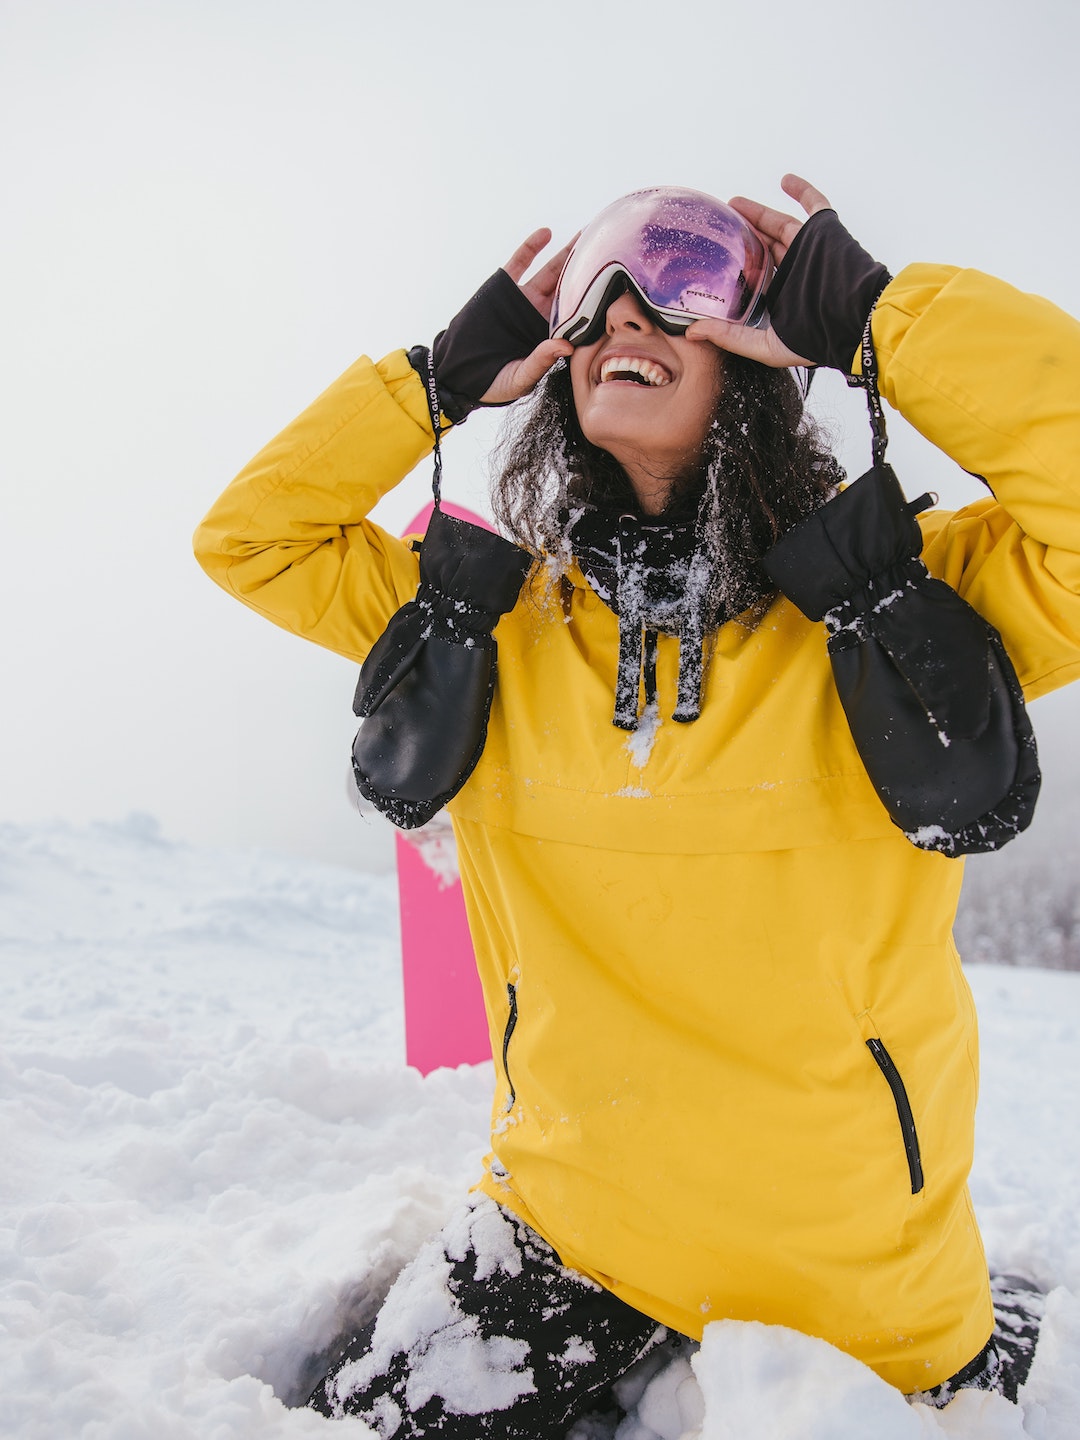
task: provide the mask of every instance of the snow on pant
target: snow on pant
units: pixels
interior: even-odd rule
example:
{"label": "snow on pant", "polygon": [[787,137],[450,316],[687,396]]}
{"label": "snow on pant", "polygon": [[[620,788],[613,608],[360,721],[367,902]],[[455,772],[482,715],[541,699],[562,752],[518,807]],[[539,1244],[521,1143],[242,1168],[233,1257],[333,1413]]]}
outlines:
{"label": "snow on pant", "polygon": [[562,1266],[553,1250],[529,1227],[485,1196],[475,1196],[400,1274],[376,1317],[353,1341],[307,1404],[327,1416],[358,1415],[386,1440],[406,1440],[436,1431],[441,1439],[560,1440],[575,1418],[601,1407],[612,1384],[639,1358],[666,1339],[667,1330],[583,1276]]}
{"label": "snow on pant", "polygon": [[951,1378],[931,1390],[909,1397],[938,1408],[944,1408],[962,1388],[998,1392],[1015,1404],[1019,1390],[1026,1381],[1032,1364],[1045,1305],[1045,1296],[1027,1278],[1009,1274],[991,1275],[991,1288],[995,1318],[995,1329],[983,1351]]}

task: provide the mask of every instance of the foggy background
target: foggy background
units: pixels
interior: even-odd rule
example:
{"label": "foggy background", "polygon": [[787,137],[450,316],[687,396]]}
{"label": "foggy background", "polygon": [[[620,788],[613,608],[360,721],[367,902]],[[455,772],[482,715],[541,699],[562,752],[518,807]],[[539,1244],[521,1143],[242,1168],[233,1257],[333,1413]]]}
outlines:
{"label": "foggy background", "polygon": [[[355,667],[279,631],[217,590],[191,559],[190,534],[214,498],[251,455],[359,355],[427,341],[529,231],[547,223],[560,243],[616,195],[648,184],[675,183],[784,204],[778,178],[793,169],[823,188],[855,235],[895,272],[912,259],[975,265],[1080,313],[1076,244],[1079,12],[1073,0],[1013,5],[942,0],[889,6],[798,0],[755,6],[716,3],[372,4],[359,0],[191,0],[175,4],[0,0],[0,302],[3,678],[0,738],[0,820],[106,819],[146,810],[176,839],[266,848],[353,865],[386,866],[392,855],[384,822],[358,818],[344,799]],[[1078,697],[1065,693],[1033,707],[1047,778],[1037,835],[1014,846],[1013,870],[1036,851],[1074,879]],[[891,458],[910,496],[934,488],[952,506],[983,492],[891,414]],[[486,454],[502,420],[476,414],[446,445],[446,495],[485,510]],[[864,400],[837,377],[819,376],[813,395],[853,476],[870,463]],[[395,531],[425,502],[431,478],[425,463],[375,514]]]}

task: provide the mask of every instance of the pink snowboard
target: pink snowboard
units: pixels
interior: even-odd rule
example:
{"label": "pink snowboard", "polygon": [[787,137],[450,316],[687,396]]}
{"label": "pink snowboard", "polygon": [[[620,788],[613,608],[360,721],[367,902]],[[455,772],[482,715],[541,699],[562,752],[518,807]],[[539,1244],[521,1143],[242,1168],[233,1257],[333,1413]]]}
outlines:
{"label": "pink snowboard", "polygon": [[[441,814],[420,832],[396,835],[404,990],[407,1063],[426,1074],[437,1067],[484,1061],[492,1057],[480,987],[448,818]],[[430,503],[406,526],[405,535],[424,534],[434,508]],[[445,512],[490,530],[486,521],[464,508],[443,501]]]}

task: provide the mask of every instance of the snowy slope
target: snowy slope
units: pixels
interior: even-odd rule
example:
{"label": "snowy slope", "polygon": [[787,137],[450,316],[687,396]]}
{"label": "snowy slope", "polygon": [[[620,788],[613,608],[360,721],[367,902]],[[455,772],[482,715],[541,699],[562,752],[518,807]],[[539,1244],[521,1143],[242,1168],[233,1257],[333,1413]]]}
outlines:
{"label": "snowy slope", "polygon": [[[400,1265],[444,1219],[477,1175],[485,1144],[491,1066],[437,1072],[424,1080],[404,1067],[394,892],[391,880],[249,853],[223,854],[169,843],[145,816],[118,826],[0,827],[0,1090],[5,1154],[0,1179],[0,1435],[17,1440],[235,1440],[368,1434],[357,1421],[332,1422],[292,1406],[312,1382],[321,1350],[377,1300]],[[862,1367],[822,1343],[781,1330],[727,1322],[709,1327],[702,1350],[628,1386],[633,1408],[620,1440],[675,1440],[700,1428],[704,1440],[913,1440],[944,1435],[973,1440],[1073,1440],[1080,1431],[1080,1043],[1080,975],[976,966],[970,973],[982,1017],[984,1075],[974,1195],[994,1267],[1027,1270],[1052,1290],[1047,1324],[1022,1412],[995,1397],[963,1395],[942,1413],[911,1406]]]}

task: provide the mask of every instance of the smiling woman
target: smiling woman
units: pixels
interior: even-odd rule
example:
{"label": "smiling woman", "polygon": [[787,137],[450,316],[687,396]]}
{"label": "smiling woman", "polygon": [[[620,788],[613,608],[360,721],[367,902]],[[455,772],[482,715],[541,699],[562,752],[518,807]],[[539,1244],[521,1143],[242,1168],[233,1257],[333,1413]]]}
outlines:
{"label": "smiling woman", "polygon": [[[363,663],[360,753],[386,776],[407,761],[419,793],[372,792],[399,824],[448,801],[496,1065],[491,1151],[468,1206],[403,1272],[378,1316],[342,1352],[310,1403],[327,1415],[358,1414],[387,1440],[426,1435],[554,1440],[587,1412],[612,1406],[611,1384],[669,1333],[698,1339],[711,1319],[764,1321],[830,1340],[902,1391],[940,1406],[963,1385],[1015,1394],[1031,1354],[1015,1345],[1022,1299],[999,1347],[990,1281],[968,1194],[978,1063],[974,1009],[951,936],[965,853],[1002,844],[1029,820],[1039,775],[1022,702],[1080,675],[1080,326],[1062,312],[975,271],[912,264],[894,279],[856,243],[812,185],[786,177],[807,222],[757,203],[661,189],[619,201],[525,281],[551,234],[536,231],[427,348],[358,361],[249,465],[215,505],[196,537],[201,563],[232,594],[279,624]],[[813,363],[856,374],[993,491],[966,511],[917,516],[882,459],[883,427],[876,410],[876,465],[850,487],[805,417],[793,368]],[[437,510],[419,553],[369,521],[371,507],[433,448],[476,407],[524,402],[502,453],[493,499],[505,537],[478,537]]]}
{"label": "smiling woman", "polygon": [[[683,335],[666,334],[643,304],[627,291],[608,306],[604,335],[552,368],[502,447],[493,490],[494,509],[505,531],[536,554],[569,553],[584,562],[586,544],[614,553],[617,526],[633,516],[647,545],[653,520],[664,527],[662,566],[674,559],[674,550],[699,573],[703,636],[723,620],[746,612],[774,590],[761,561],[778,538],[835,493],[843,474],[804,412],[801,391],[789,370],[764,366]],[[690,640],[683,587],[663,628]],[[625,378],[624,365],[645,369],[645,377]],[[652,585],[653,603],[664,606],[663,586]],[[614,580],[607,591],[622,614]],[[636,686],[629,705],[637,713]]]}
{"label": "smiling woman", "polygon": [[711,347],[697,345],[683,337],[665,335],[632,293],[627,290],[607,307],[606,333],[591,345],[579,345],[570,360],[574,405],[583,434],[591,444],[608,452],[622,467],[645,514],[659,514],[664,508],[673,484],[699,459],[722,386],[721,356]]}

